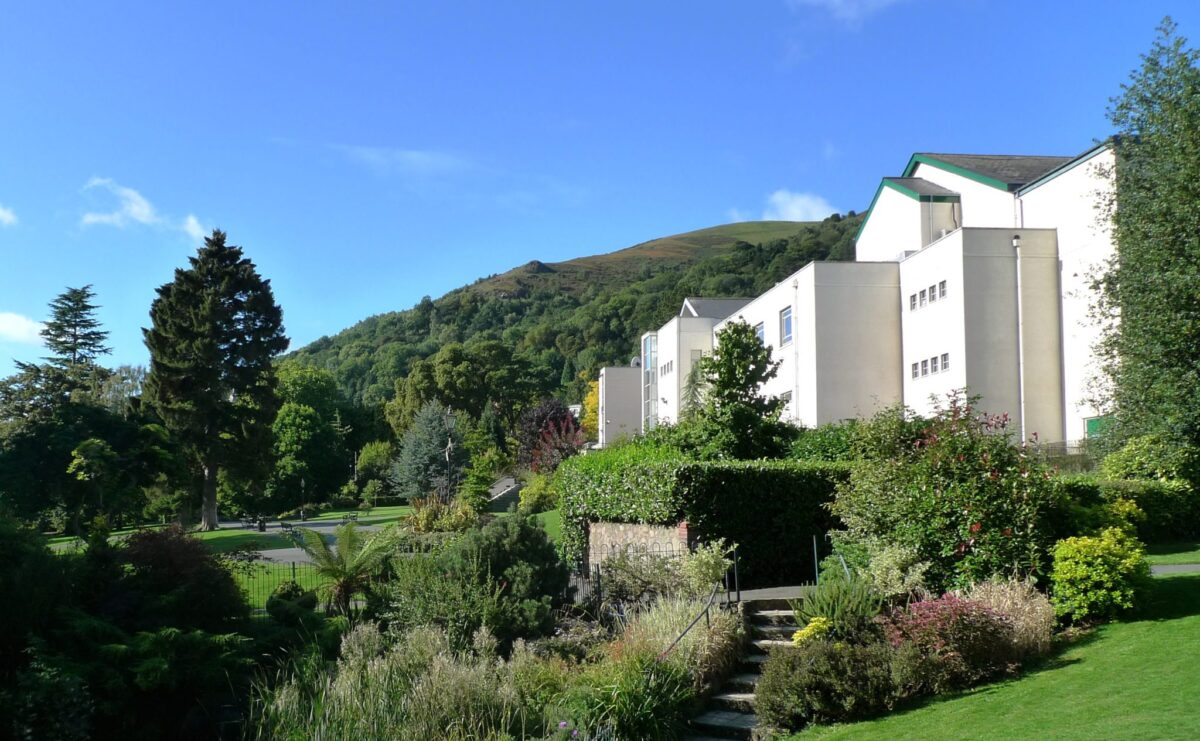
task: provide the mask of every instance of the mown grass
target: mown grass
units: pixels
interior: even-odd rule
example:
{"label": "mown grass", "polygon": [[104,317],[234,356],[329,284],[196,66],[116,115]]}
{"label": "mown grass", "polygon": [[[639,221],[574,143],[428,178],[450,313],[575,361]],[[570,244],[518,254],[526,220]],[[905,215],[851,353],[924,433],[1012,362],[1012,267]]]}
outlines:
{"label": "mown grass", "polygon": [[280,563],[260,562],[252,565],[245,570],[237,570],[234,575],[240,587],[245,591],[251,610],[264,610],[266,601],[273,591],[281,584],[294,579],[304,589],[317,589],[325,580],[318,575],[313,565],[305,563]]}
{"label": "mown grass", "polygon": [[1091,741],[1110,738],[1169,739],[1200,739],[1200,715],[1196,693],[1200,682],[1200,573],[1158,578],[1141,614],[1127,621],[1106,625],[1020,678],[986,686],[955,696],[935,699],[921,705],[879,719],[840,726],[815,727],[790,738],[802,741],[813,739],[1003,739],[1031,738]]}
{"label": "mown grass", "polygon": [[1200,542],[1189,541],[1175,543],[1155,544],[1147,547],[1147,560],[1154,565],[1193,564],[1200,564]]}

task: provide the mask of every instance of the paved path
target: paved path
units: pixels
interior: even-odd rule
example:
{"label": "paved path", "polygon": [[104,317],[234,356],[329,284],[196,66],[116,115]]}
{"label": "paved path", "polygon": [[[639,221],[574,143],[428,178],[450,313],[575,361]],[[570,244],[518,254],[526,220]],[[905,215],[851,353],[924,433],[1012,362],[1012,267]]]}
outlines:
{"label": "paved path", "polygon": [[1151,568],[1152,574],[1156,575],[1161,574],[1189,573],[1200,572],[1200,564],[1169,564],[1167,565],[1153,565]]}
{"label": "paved path", "polygon": [[[265,560],[277,563],[310,563],[311,559],[308,554],[298,547],[281,548],[260,550]],[[296,527],[303,527],[319,533],[328,541],[332,543],[334,536],[334,530],[342,524],[339,520],[310,521],[304,522],[288,520]],[[268,521],[266,532],[283,534],[279,521]],[[220,529],[239,529],[243,527],[238,521],[220,522]],[[371,531],[380,529],[382,524],[368,524],[360,525],[361,531]]]}

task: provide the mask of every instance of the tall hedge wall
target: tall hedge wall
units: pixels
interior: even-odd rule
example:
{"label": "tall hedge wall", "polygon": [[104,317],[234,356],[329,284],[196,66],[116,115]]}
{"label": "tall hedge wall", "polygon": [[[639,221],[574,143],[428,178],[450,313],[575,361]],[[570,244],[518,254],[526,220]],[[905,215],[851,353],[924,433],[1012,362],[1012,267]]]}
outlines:
{"label": "tall hedge wall", "polygon": [[834,524],[826,506],[832,500],[838,482],[848,479],[849,465],[841,463],[782,461],[693,462],[670,450],[638,446],[629,446],[567,460],[555,476],[563,513],[563,552],[568,561],[581,557],[586,549],[587,522],[602,521],[671,525],[684,520],[703,541],[723,537],[738,544],[742,585],[760,586],[812,579],[812,535],[823,535]]}
{"label": "tall hedge wall", "polygon": [[1200,494],[1186,482],[1149,480],[1107,480],[1085,475],[1060,477],[1059,483],[1069,498],[1077,504],[1088,507],[1123,499],[1134,501],[1146,514],[1146,520],[1138,525],[1138,537],[1148,543],[1159,543],[1200,537]]}

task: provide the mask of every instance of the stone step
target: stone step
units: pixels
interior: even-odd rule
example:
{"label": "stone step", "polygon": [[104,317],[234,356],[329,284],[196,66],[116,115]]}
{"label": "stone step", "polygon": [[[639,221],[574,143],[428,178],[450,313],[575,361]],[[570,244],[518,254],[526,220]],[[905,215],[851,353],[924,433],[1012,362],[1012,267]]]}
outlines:
{"label": "stone step", "polygon": [[759,671],[761,669],[761,665],[767,660],[768,656],[763,653],[755,653],[742,656],[742,663],[755,671]]}
{"label": "stone step", "polygon": [[747,672],[732,676],[726,683],[725,687],[737,690],[753,692],[762,674],[755,672]]}
{"label": "stone step", "polygon": [[705,734],[725,739],[750,739],[757,722],[757,717],[752,713],[746,713],[724,710],[712,710],[692,719],[689,723],[690,727]]}
{"label": "stone step", "polygon": [[794,625],[773,624],[769,625],[752,625],[752,633],[757,637],[784,640],[790,640],[794,634],[799,628]]}
{"label": "stone step", "polygon": [[757,611],[751,614],[751,619],[755,622],[795,622],[795,612],[791,609],[770,609]]}
{"label": "stone step", "polygon": [[783,640],[762,638],[750,641],[750,645],[756,650],[764,654],[768,653],[770,649],[784,647],[788,647],[793,645],[790,640]]}
{"label": "stone step", "polygon": [[754,691],[748,692],[726,691],[712,696],[712,703],[723,709],[734,710],[742,712],[752,712],[754,707],[755,699]]}

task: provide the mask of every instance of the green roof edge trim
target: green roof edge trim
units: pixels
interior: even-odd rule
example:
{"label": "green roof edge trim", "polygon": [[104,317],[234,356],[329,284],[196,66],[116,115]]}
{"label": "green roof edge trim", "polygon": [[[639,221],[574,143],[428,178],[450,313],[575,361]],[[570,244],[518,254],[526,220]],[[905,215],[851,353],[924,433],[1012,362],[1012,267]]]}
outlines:
{"label": "green roof edge trim", "polygon": [[985,176],[965,168],[948,163],[931,156],[917,153],[913,155],[905,169],[903,177],[912,177],[918,164],[927,164],[1006,192],[1010,192],[1009,184],[997,179]]}
{"label": "green roof edge trim", "polygon": [[888,178],[883,178],[874,195],[854,238],[856,243],[870,218],[874,207],[884,188],[887,187],[919,202],[952,203],[960,202],[962,198],[958,195],[922,195],[913,190],[893,181]]}

